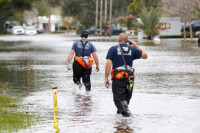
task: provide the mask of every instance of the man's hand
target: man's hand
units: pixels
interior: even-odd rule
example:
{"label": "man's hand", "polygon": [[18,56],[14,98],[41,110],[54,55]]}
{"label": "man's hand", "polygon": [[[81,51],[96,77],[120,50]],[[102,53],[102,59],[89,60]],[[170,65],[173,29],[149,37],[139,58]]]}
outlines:
{"label": "man's hand", "polygon": [[132,44],[130,46],[137,48],[139,47],[136,42],[135,42],[131,40],[128,41]]}
{"label": "man's hand", "polygon": [[108,59],[106,64],[105,71],[105,83],[104,81],[105,87],[109,88],[109,84],[110,86],[108,78],[111,70],[112,62],[110,59]]}
{"label": "man's hand", "polygon": [[96,71],[99,72],[99,66],[96,66]]}
{"label": "man's hand", "polygon": [[109,85],[109,80],[107,79],[106,78],[104,83],[106,88],[110,88],[109,87],[110,83]]}
{"label": "man's hand", "polygon": [[67,65],[67,69],[70,70],[71,70],[69,66],[69,64],[74,55],[75,51],[73,50],[72,49],[68,57],[66,65]]}
{"label": "man's hand", "polygon": [[67,69],[70,70],[71,70],[68,63],[65,65],[67,65]]}

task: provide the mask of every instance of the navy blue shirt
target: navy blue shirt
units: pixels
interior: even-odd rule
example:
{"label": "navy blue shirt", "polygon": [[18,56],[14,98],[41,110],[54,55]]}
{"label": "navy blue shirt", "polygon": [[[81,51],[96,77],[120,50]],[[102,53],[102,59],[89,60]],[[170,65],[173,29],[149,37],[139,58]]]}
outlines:
{"label": "navy blue shirt", "polygon": [[[82,41],[77,41],[76,43],[75,41],[72,47],[72,50],[74,50],[76,54],[76,56],[81,57],[82,55],[83,50],[83,46],[81,42]],[[84,56],[91,56],[91,53],[96,52],[96,48],[95,47],[92,43],[88,42],[85,47],[84,54]],[[82,40],[84,44],[86,44],[84,43],[88,40],[82,39]]]}
{"label": "navy blue shirt", "polygon": [[[112,62],[113,66],[112,66],[113,68],[111,69],[115,69],[121,66],[125,65],[123,59],[122,54],[121,56],[121,51],[119,46],[113,46],[109,49],[106,59],[110,59]],[[142,51],[139,50],[134,47],[129,46],[126,44],[120,44],[120,45],[126,53],[124,53],[125,58],[126,60],[126,64],[131,67],[132,67],[133,61],[133,60],[138,59],[140,59],[142,55]],[[128,51],[129,47],[130,49],[128,53]]]}

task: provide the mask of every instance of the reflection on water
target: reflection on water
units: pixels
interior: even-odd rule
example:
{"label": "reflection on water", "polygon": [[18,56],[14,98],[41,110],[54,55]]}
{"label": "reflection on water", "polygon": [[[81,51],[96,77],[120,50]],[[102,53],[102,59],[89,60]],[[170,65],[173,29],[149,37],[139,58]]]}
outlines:
{"label": "reflection on water", "polygon": [[[100,65],[100,72],[97,73],[94,69],[91,77],[92,81],[92,95],[90,96],[73,94],[73,90],[72,71],[67,71],[65,64],[72,45],[74,40],[79,40],[79,37],[69,37],[62,34],[60,42],[58,38],[52,41],[48,41],[48,36],[41,41],[21,42],[0,42],[0,78],[8,83],[12,93],[19,92],[20,96],[24,99],[24,104],[30,107],[27,112],[39,114],[43,117],[42,122],[34,126],[30,129],[22,130],[22,132],[32,132],[36,133],[45,132],[51,133],[55,132],[64,133],[69,132],[78,133],[111,132],[122,133],[153,133],[158,132],[167,133],[171,132],[178,133],[199,133],[200,125],[200,89],[200,50],[197,44],[192,45],[188,44],[184,44],[179,40],[163,40],[157,44],[150,42],[142,42],[138,44],[146,50],[149,56],[147,60],[134,61],[134,66],[136,70],[135,75],[135,85],[130,105],[130,109],[132,113],[133,117],[129,119],[125,119],[116,114],[116,108],[113,102],[111,88],[107,89],[104,86],[104,73],[107,50],[112,46],[117,44],[117,38],[108,39],[91,37],[91,39],[97,49]],[[52,86],[58,86],[58,92],[59,127],[59,131],[55,131],[53,128],[54,123],[53,118],[53,105],[51,91]]]}
{"label": "reflection on water", "polygon": [[130,125],[130,124],[132,120],[131,118],[121,118],[120,120],[115,123],[115,127],[113,127],[117,129],[116,130],[114,133],[135,133],[132,126],[131,128]]}
{"label": "reflection on water", "polygon": [[92,112],[92,107],[93,103],[91,97],[91,96],[80,95],[76,95],[74,101],[75,99],[74,103],[75,101],[75,115],[77,119],[79,116],[85,116],[89,114],[90,114],[91,110]]}

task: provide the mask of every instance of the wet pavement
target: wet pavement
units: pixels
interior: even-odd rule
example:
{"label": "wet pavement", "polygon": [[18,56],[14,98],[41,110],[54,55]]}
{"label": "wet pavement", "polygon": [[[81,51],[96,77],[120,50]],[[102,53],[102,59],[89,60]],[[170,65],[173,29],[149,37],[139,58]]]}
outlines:
{"label": "wet pavement", "polygon": [[28,109],[22,109],[23,111],[33,113],[41,116],[42,120],[37,124],[27,129],[21,130],[18,132],[23,133],[31,132],[36,133],[52,133],[57,131],[54,129],[53,112],[53,106],[52,87],[58,87],[58,101],[59,133],[111,133],[115,132],[154,133],[199,133],[200,125],[200,48],[195,44],[182,44],[180,40],[162,40],[161,43],[143,42],[139,42],[140,47],[147,51],[149,58],[146,60],[135,60],[134,65],[136,70],[135,75],[136,76],[133,97],[129,106],[132,113],[132,118],[126,118],[116,114],[116,108],[112,100],[112,94],[111,87],[108,89],[104,87],[104,73],[106,60],[105,58],[108,50],[111,46],[116,45],[117,36],[109,37],[88,37],[97,49],[97,53],[100,63],[100,72],[94,71],[95,65],[93,67],[93,72],[91,77],[92,81],[92,91],[90,95],[76,93],[72,80],[72,71],[67,71],[65,64],[72,45],[75,40],[79,40],[78,36],[63,34],[59,35],[51,35],[25,36],[0,36],[0,79],[7,82],[10,89],[10,93],[17,95],[23,99],[23,103],[29,107]]}

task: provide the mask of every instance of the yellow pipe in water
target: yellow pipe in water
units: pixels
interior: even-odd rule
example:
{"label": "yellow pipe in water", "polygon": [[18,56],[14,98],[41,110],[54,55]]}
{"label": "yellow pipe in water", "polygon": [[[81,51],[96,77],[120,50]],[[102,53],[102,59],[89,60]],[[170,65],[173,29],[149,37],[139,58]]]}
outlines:
{"label": "yellow pipe in water", "polygon": [[57,99],[57,87],[53,87],[52,90],[53,88],[53,105],[54,119],[54,128],[58,130],[58,112]]}

